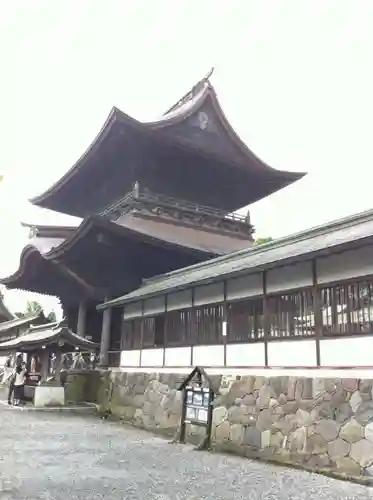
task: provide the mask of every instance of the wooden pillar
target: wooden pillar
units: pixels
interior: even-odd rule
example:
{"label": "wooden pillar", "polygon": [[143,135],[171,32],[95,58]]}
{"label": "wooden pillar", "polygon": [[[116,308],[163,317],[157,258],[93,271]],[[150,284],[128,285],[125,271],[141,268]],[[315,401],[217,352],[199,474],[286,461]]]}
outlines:
{"label": "wooden pillar", "polygon": [[111,332],[111,318],[112,312],[111,308],[109,308],[104,310],[103,314],[102,329],[101,337],[100,354],[100,366],[105,368],[108,367],[109,361],[110,334]]}
{"label": "wooden pillar", "polygon": [[270,320],[270,312],[267,294],[267,275],[265,270],[262,274],[263,284],[263,315],[264,337],[264,358],[265,367],[268,367],[268,343],[270,335],[270,327],[271,329]]}
{"label": "wooden pillar", "polygon": [[323,323],[322,311],[320,297],[317,282],[317,275],[316,262],[315,258],[312,262],[313,286],[312,288],[313,300],[314,317],[315,335],[316,359],[316,365],[319,367],[321,363],[320,346],[320,339],[322,335]]}
{"label": "wooden pillar", "polygon": [[223,330],[219,333],[223,336],[224,360],[224,367],[226,367],[227,363],[227,346],[228,324],[228,316],[227,295],[227,280],[224,280],[223,284],[224,290],[223,314],[222,329]]}
{"label": "wooden pillar", "polygon": [[78,313],[77,326],[77,335],[84,338],[86,335],[86,325],[87,307],[86,303],[82,301],[79,305]]}

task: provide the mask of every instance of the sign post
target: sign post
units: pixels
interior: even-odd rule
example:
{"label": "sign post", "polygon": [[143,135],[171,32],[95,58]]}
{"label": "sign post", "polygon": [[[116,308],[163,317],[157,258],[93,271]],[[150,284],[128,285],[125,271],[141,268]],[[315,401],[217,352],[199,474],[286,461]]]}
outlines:
{"label": "sign post", "polygon": [[189,375],[180,386],[178,390],[183,391],[183,401],[180,429],[179,441],[184,444],[186,440],[186,425],[190,424],[202,427],[206,429],[206,436],[199,449],[211,449],[212,422],[213,416],[213,404],[216,391],[214,389],[210,379],[202,368],[196,367]]}

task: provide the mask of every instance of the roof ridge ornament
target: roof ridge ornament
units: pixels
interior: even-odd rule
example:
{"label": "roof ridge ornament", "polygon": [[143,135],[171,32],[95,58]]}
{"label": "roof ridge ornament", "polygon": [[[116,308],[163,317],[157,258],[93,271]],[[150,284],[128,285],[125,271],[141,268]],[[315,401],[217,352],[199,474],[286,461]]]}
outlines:
{"label": "roof ridge ornament", "polygon": [[213,73],[215,68],[213,66],[204,77],[196,83],[193,86],[188,92],[163,114],[166,115],[171,112],[175,110],[183,104],[197,95],[203,88],[206,84],[210,84],[209,80]]}

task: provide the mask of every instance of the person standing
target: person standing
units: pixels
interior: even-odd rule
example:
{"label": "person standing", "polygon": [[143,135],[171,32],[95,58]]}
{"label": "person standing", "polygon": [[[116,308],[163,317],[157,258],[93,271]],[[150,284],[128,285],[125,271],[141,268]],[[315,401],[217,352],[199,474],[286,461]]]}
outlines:
{"label": "person standing", "polygon": [[24,403],[25,399],[24,389],[27,373],[26,365],[23,361],[20,366],[18,364],[15,370],[14,387],[14,406],[18,406]]}

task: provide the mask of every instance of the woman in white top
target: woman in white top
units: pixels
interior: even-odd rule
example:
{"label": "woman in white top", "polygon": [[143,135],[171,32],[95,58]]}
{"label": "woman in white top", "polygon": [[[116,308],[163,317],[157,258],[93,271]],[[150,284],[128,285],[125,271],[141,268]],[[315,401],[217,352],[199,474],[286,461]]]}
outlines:
{"label": "woman in white top", "polygon": [[24,389],[27,372],[26,366],[25,363],[20,364],[22,365],[17,365],[16,370],[15,368],[14,389],[14,406],[18,406],[19,404],[24,402]]}

